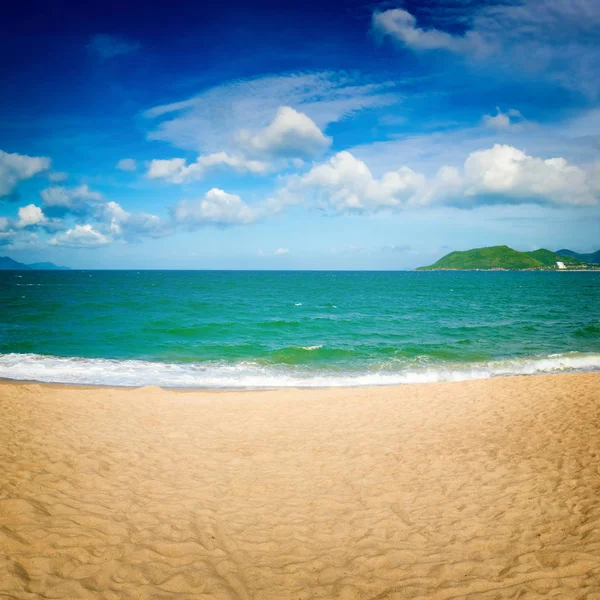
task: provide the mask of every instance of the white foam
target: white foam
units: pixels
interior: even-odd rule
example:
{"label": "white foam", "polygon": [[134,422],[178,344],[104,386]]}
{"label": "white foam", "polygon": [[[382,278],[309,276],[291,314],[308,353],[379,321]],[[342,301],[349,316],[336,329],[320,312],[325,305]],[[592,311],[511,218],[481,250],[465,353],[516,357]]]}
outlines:
{"label": "white foam", "polygon": [[337,372],[309,371],[283,365],[263,365],[251,362],[227,363],[168,363],[133,360],[116,360],[14,354],[0,354],[0,378],[58,383],[121,386],[138,386],[151,385],[176,388],[243,389],[298,387],[345,387],[457,381],[511,375],[527,375],[564,372],[600,370],[600,354],[572,353],[479,363],[398,367],[394,370],[364,370],[360,372]]}

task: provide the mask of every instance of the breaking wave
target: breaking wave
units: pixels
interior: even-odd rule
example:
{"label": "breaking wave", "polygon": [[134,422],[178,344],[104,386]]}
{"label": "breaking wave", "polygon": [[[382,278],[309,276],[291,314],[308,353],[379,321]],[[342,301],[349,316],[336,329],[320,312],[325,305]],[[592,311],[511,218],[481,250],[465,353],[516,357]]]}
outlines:
{"label": "breaking wave", "polygon": [[232,363],[220,362],[172,363],[135,360],[119,360],[92,358],[62,357],[33,354],[0,354],[0,378],[55,383],[135,387],[150,385],[170,388],[243,389],[377,386],[482,379],[500,376],[528,375],[600,370],[600,354],[571,352],[563,354],[468,363],[442,363],[422,365],[415,364],[373,365],[350,371],[318,370],[282,364],[261,364],[250,361]]}

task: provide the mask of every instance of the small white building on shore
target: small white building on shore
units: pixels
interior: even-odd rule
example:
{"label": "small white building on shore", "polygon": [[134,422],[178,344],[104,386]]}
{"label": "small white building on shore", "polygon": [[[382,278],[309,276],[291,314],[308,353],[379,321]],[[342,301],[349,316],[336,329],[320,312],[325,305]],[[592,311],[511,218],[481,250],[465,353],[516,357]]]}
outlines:
{"label": "small white building on shore", "polygon": [[556,265],[559,270],[562,270],[567,268],[563,261],[558,261],[557,260]]}

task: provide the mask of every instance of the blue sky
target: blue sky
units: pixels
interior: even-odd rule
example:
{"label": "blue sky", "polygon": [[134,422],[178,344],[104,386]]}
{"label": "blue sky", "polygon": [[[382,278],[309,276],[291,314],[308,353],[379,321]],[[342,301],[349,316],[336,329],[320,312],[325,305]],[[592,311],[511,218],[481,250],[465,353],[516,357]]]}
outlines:
{"label": "blue sky", "polygon": [[47,260],[80,268],[403,269],[430,263],[451,250],[502,243],[525,251],[540,247],[593,251],[600,248],[600,7],[596,0],[524,0],[518,1],[433,0],[418,2],[306,2],[289,6],[279,2],[166,5],[143,3],[37,3],[7,8],[0,38],[0,228],[0,253],[27,262]]}

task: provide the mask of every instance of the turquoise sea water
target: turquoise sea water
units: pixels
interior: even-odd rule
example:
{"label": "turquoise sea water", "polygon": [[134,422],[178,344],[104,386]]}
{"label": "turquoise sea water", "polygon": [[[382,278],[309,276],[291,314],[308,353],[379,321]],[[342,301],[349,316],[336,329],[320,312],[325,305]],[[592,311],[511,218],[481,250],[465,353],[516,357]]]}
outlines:
{"label": "turquoise sea water", "polygon": [[499,375],[600,369],[600,273],[516,272],[276,272],[124,271],[0,272],[0,378],[94,384],[224,388],[385,384],[466,379]]}

